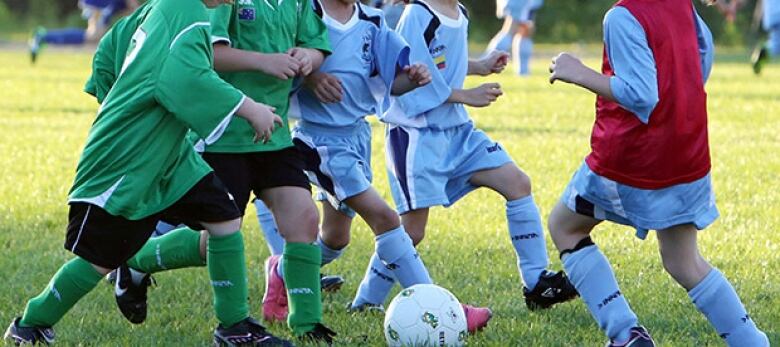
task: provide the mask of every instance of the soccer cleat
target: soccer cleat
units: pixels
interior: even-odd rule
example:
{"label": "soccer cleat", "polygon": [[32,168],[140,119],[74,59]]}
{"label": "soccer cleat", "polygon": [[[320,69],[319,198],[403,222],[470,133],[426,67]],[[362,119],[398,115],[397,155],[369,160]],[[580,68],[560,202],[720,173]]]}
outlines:
{"label": "soccer cleat", "polygon": [[320,275],[321,288],[322,292],[337,292],[345,282],[344,278],[340,276],[336,275]]}
{"label": "soccer cleat", "polygon": [[538,282],[534,289],[530,290],[524,286],[523,293],[525,299],[525,303],[529,310],[537,310],[549,308],[556,304],[568,301],[575,298],[579,295],[571,282],[563,271],[553,274],[551,272],[545,271],[540,277]]}
{"label": "soccer cleat", "polygon": [[324,343],[329,346],[333,345],[335,336],[338,335],[334,331],[319,323],[317,323],[314,328],[298,338],[304,342],[317,344]]}
{"label": "soccer cleat", "polygon": [[383,305],[379,304],[364,303],[355,307],[351,303],[347,305],[347,313],[370,313],[383,314],[385,313],[385,309]]}
{"label": "soccer cleat", "polygon": [[115,291],[116,302],[119,309],[126,319],[135,324],[140,324],[145,321],[147,314],[147,289],[153,282],[152,277],[148,274],[144,274],[140,284],[136,284],[132,278],[131,269],[125,264],[116,270]]}
{"label": "soccer cleat", "polygon": [[288,305],[286,289],[284,282],[277,272],[278,263],[281,261],[281,256],[275,255],[268,258],[265,263],[265,292],[263,298],[263,306],[262,310],[264,319],[269,322],[278,321],[286,321],[288,313]]}
{"label": "soccer cleat", "polygon": [[229,327],[218,326],[215,330],[213,337],[214,347],[221,347],[248,346],[265,347],[290,347],[294,346],[291,342],[277,337],[268,332],[265,327],[260,324],[254,319],[249,317]]}
{"label": "soccer cleat", "polygon": [[28,345],[43,344],[48,345],[54,343],[55,339],[55,335],[54,330],[50,327],[23,327],[19,325],[21,317],[16,317],[6,331],[4,335],[4,340],[17,346],[22,345]]}
{"label": "soccer cleat", "polygon": [[606,347],[655,347],[656,345],[653,340],[646,328],[639,326],[641,327],[635,327],[630,329],[630,335],[629,339],[625,342],[619,344],[611,341],[606,344]]}
{"label": "soccer cleat", "polygon": [[105,279],[109,284],[114,285],[116,281],[117,273],[117,272],[118,271],[114,270],[110,272],[105,276]]}
{"label": "soccer cleat", "polygon": [[29,47],[30,53],[31,63],[35,63],[40,50],[43,44],[43,39],[46,34],[46,29],[42,27],[38,27],[34,30],[29,42]]}
{"label": "soccer cleat", "polygon": [[475,333],[485,328],[492,317],[492,311],[488,308],[482,308],[470,306],[471,305],[461,304],[463,308],[467,323],[467,328],[470,333]]}
{"label": "soccer cleat", "polygon": [[756,75],[760,74],[764,66],[769,60],[769,53],[765,45],[760,45],[755,49],[751,59],[753,70]]}

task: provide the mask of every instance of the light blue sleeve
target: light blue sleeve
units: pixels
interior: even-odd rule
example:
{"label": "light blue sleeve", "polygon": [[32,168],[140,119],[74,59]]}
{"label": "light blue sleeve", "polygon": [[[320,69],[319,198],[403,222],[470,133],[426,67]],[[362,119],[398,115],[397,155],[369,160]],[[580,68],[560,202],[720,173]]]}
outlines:
{"label": "light blue sleeve", "polygon": [[390,101],[390,93],[392,89],[392,85],[396,77],[397,73],[410,64],[410,50],[409,46],[403,38],[397,33],[388,27],[383,20],[375,38],[373,49],[374,65],[379,76],[386,90],[378,101],[379,108],[377,113],[382,113],[389,108]]}
{"label": "light blue sleeve", "polygon": [[714,59],[714,42],[712,33],[702,18],[694,10],[697,28],[697,40],[699,47],[699,52],[701,59],[702,73],[705,85],[709,78],[712,70]]}
{"label": "light blue sleeve", "polygon": [[399,24],[397,31],[407,42],[410,48],[410,55],[409,60],[413,63],[424,63],[429,69],[432,79],[428,85],[418,88],[396,98],[401,108],[408,117],[417,117],[446,103],[452,93],[452,89],[437,68],[424,37],[427,25],[431,18],[429,14],[419,6],[414,5],[406,9],[406,13]]}
{"label": "light blue sleeve", "polygon": [[604,21],[604,40],[610,62],[615,75],[610,79],[612,93],[618,103],[624,108],[635,114],[641,122],[647,124],[651,115],[659,100],[657,80],[657,70],[653,54],[648,44],[644,30],[641,25],[629,11],[623,7],[618,6],[610,10],[606,15]]}

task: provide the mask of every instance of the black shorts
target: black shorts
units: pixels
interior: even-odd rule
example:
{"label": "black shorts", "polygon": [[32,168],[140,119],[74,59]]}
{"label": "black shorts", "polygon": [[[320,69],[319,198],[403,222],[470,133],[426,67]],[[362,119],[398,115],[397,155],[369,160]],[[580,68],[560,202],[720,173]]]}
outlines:
{"label": "black shorts", "polygon": [[228,188],[229,192],[234,196],[237,205],[242,212],[246,209],[252,191],[258,197],[262,190],[279,187],[300,187],[310,191],[311,187],[308,178],[304,172],[305,164],[303,157],[297,148],[289,147],[281,150],[268,152],[234,153],[203,153],[203,157]]}
{"label": "black shorts", "polygon": [[140,220],[132,220],[112,215],[96,205],[78,202],[70,204],[69,221],[64,247],[93,264],[110,269],[115,269],[132,257],[141,249],[155,230],[155,226],[160,219],[177,220],[195,229],[203,229],[199,222],[221,222],[228,221],[241,217],[241,213],[224,185],[214,173],[209,173],[194,186],[180,199],[164,211]]}

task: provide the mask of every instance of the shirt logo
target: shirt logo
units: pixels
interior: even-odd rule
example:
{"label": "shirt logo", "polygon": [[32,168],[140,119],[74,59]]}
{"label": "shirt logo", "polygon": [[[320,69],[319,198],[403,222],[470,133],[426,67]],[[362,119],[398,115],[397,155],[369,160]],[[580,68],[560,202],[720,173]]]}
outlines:
{"label": "shirt logo", "polygon": [[256,9],[252,7],[241,7],[238,12],[238,14],[239,20],[250,21],[254,21],[256,18]]}
{"label": "shirt logo", "polygon": [[372,60],[372,36],[371,32],[366,32],[363,36],[363,42],[361,48],[361,57],[365,64],[371,64]]}
{"label": "shirt logo", "polygon": [[446,53],[447,47],[444,45],[437,45],[430,49],[429,51],[431,55],[434,59],[434,63],[439,70],[444,70],[447,66],[446,57]]}

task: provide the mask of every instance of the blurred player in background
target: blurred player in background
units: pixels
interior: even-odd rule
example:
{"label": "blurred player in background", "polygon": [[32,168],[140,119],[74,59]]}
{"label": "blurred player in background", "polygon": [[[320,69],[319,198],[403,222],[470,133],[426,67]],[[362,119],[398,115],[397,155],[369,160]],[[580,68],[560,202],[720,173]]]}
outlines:
{"label": "blurred player in background", "polygon": [[404,7],[403,3],[393,4],[389,1],[381,0],[372,0],[370,4],[374,7],[382,9],[384,12],[385,19],[387,24],[390,28],[395,29],[403,13]]}
{"label": "blurred player in background", "polygon": [[487,53],[497,50],[508,52],[512,51],[517,67],[517,73],[522,76],[526,76],[530,74],[530,61],[533,51],[533,35],[535,28],[534,18],[536,12],[543,4],[543,0],[496,0],[497,12],[497,16],[505,20],[503,27],[490,42],[487,49]]}
{"label": "blurred player in background", "polygon": [[768,40],[757,47],[752,58],[753,69],[756,74],[760,74],[763,67],[772,57],[780,56],[780,0],[762,0],[763,20],[762,19],[763,28],[767,31],[769,36]]}
{"label": "blurred player in background", "polygon": [[68,28],[48,30],[43,27],[38,27],[33,34],[30,40],[29,45],[31,61],[35,63],[41,48],[44,44],[63,45],[80,45],[86,43],[95,43],[99,41],[109,28],[114,18],[123,16],[132,12],[139,6],[138,0],[81,0],[78,5],[82,10],[82,16],[87,20],[88,24],[87,29],[79,28]]}

